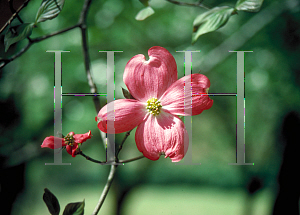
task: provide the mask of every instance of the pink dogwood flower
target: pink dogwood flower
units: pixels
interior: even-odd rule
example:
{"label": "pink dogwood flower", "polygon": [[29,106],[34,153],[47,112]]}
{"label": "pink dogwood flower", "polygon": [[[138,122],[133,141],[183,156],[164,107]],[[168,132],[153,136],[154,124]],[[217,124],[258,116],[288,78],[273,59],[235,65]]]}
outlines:
{"label": "pink dogwood flower", "polygon": [[193,74],[187,77],[191,80],[193,94],[198,94],[198,96],[192,96],[192,107],[185,107],[184,100],[185,96],[184,91],[186,76],[177,81],[177,66],[174,58],[165,48],[156,46],[148,50],[149,59],[148,62],[142,54],[137,55],[130,59],[125,68],[123,80],[134,99],[121,99],[114,101],[114,110],[112,110],[114,117],[107,117],[107,105],[100,110],[97,116],[97,125],[100,130],[107,133],[107,121],[114,121],[115,134],[125,132],[137,127],[135,137],[136,144],[139,151],[147,158],[153,160],[158,160],[161,154],[165,155],[165,158],[170,157],[173,163],[180,161],[184,156],[188,148],[188,139],[184,142],[184,138],[189,138],[183,122],[177,115],[186,116],[190,113],[193,115],[199,115],[202,111],[212,107],[213,101],[208,97],[207,93],[210,86],[210,81],[205,75],[199,74]]}
{"label": "pink dogwood flower", "polygon": [[[84,134],[76,134],[73,132],[68,133],[64,138],[60,138],[52,136],[46,137],[43,142],[41,146],[41,148],[49,148],[51,149],[65,147],[67,151],[72,157],[76,157],[77,154],[79,149],[78,147],[84,142],[88,139],[90,139],[92,135],[91,136],[91,131],[88,132]],[[60,145],[57,147],[55,146],[54,141],[55,140],[61,141],[61,145]]]}

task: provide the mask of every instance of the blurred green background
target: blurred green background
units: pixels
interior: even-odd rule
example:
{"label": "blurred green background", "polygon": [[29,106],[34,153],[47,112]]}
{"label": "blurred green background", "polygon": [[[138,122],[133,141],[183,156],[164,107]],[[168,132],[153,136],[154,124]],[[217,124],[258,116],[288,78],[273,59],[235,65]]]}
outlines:
{"label": "blurred green background", "polygon": [[[284,116],[291,111],[300,111],[300,63],[299,59],[300,39],[300,9],[299,2],[295,0],[265,0],[259,13],[240,13],[231,17],[228,23],[218,31],[204,35],[193,45],[191,45],[192,23],[196,16],[206,10],[199,8],[174,5],[163,0],[152,0],[150,4],[156,13],[144,21],[135,21],[135,16],[144,6],[137,0],[109,0],[93,2],[88,15],[89,52],[91,57],[92,75],[100,93],[106,93],[106,53],[99,53],[100,50],[120,50],[124,52],[115,54],[115,90],[116,99],[123,98],[121,87],[126,87],[122,80],[125,66],[129,59],[137,54],[147,55],[148,49],[153,46],[161,46],[169,50],[176,60],[179,78],[184,75],[184,54],[176,51],[185,50],[201,50],[201,53],[193,53],[192,67],[194,74],[199,71],[207,76],[211,82],[210,93],[236,93],[236,54],[227,52],[231,50],[252,50],[254,53],[245,53],[246,155],[246,162],[255,163],[255,166],[232,166],[227,164],[235,162],[236,97],[217,96],[211,97],[214,101],[213,107],[192,118],[193,161],[202,165],[176,165],[169,159],[162,158],[155,162],[145,158],[119,167],[114,182],[102,209],[99,214],[122,214],[126,215],[151,214],[231,214],[271,214],[277,192],[277,177],[282,159],[283,145],[280,133]],[[53,161],[53,150],[39,148],[45,136],[53,135],[53,109],[54,53],[46,53],[46,50],[69,50],[71,53],[62,53],[62,93],[90,93],[86,79],[81,44],[80,29],[76,29],[33,45],[24,55],[7,65],[1,72],[0,88],[1,114],[1,192],[12,192],[20,186],[21,192],[16,195],[11,214],[47,214],[48,210],[42,199],[45,186],[58,197],[62,210],[67,203],[85,200],[85,214],[91,214],[99,198],[107,178],[110,167],[97,165],[79,156],[73,158],[63,151],[63,162],[73,164],[69,166],[44,166]],[[95,120],[96,112],[91,97],[64,96],[63,101],[63,134],[73,131],[77,133],[84,133],[91,129],[93,137],[83,144],[82,150],[88,155],[96,159],[105,160],[105,152]],[[83,4],[83,0],[74,2],[67,1],[60,15],[54,19],[41,24],[33,30],[32,39],[76,24]],[[135,129],[127,140],[121,153],[121,160],[141,155],[134,142]],[[20,15],[25,22],[33,22],[41,1],[30,1],[27,7],[22,10]],[[5,54],[2,36],[1,57],[8,57],[22,48],[26,41],[13,45]],[[222,5],[235,6],[235,1],[205,0],[205,5],[212,7]],[[248,188],[251,181],[256,187],[255,192],[251,195]],[[116,135],[118,144],[123,139],[124,134]],[[101,105],[106,104],[106,97],[100,97]]]}

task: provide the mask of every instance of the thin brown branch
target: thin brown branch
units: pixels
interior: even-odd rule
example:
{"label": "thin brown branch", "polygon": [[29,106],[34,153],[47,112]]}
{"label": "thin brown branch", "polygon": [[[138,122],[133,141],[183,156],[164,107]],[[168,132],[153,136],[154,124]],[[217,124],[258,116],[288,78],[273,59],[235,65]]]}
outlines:
{"label": "thin brown branch", "polygon": [[9,2],[9,6],[12,13],[13,14],[17,14],[14,16],[16,16],[18,20],[22,23],[24,23],[22,19],[20,17],[15,9],[14,10],[13,4],[13,0],[10,0]]}
{"label": "thin brown branch", "polygon": [[[102,193],[96,206],[92,214],[93,215],[97,215],[100,209],[103,204],[106,197],[108,193],[112,183],[116,170],[116,168],[119,166],[117,165],[111,165],[111,167],[107,181]],[[140,156],[138,157],[126,160],[121,161],[119,162],[125,163],[137,160],[142,158],[145,156]]]}
{"label": "thin brown branch", "polygon": [[[92,0],[86,0],[84,3],[84,4],[79,20],[78,25],[81,30],[82,40],[82,46],[84,59],[84,63],[86,72],[87,80],[90,88],[90,92],[93,93],[97,93],[97,88],[92,78],[90,68],[90,59],[88,47],[88,39],[86,22],[87,14],[90,7],[91,3]],[[99,112],[101,107],[99,97],[95,96],[94,95],[93,100],[97,114]]]}
{"label": "thin brown branch", "polygon": [[92,0],[86,0],[84,3],[83,8],[80,15],[79,20],[79,22],[77,23],[82,24],[86,24],[86,22],[88,11],[90,7]]}
{"label": "thin brown branch", "polygon": [[77,24],[72,26],[59,31],[54,32],[47,35],[46,35],[32,39],[33,44],[34,43],[39,42],[54,36],[67,32],[75,28],[79,27],[79,25]]}
{"label": "thin brown branch", "polygon": [[92,158],[86,155],[80,150],[78,153],[80,155],[84,157],[88,160],[95,163],[102,164],[102,165],[106,163],[105,161],[99,161]]}
{"label": "thin brown branch", "polygon": [[[6,17],[10,15],[6,14],[5,17],[2,13],[1,19],[6,20],[8,21],[2,26],[0,26],[0,33],[2,33],[5,28],[14,20],[12,19],[15,19],[20,11],[25,7],[26,7],[29,1],[30,0],[22,1],[25,2],[21,5],[18,4],[23,2],[20,1],[20,3],[18,0],[17,5],[18,9],[17,10],[13,9],[15,12],[16,10],[16,12],[12,14],[10,18]],[[9,5],[10,3],[11,0],[9,1]]]}
{"label": "thin brown branch", "polygon": [[29,41],[27,45],[20,50],[19,52],[7,59],[2,59],[0,60],[1,64],[0,65],[0,69],[1,69],[5,66],[10,62],[14,60],[19,57],[27,51],[33,43]]}
{"label": "thin brown branch", "polygon": [[[94,83],[91,75],[90,66],[90,59],[88,47],[88,39],[86,22],[88,11],[90,7],[92,0],[85,0],[82,11],[79,18],[78,24],[80,29],[81,29],[82,41],[82,47],[85,67],[87,79],[90,89],[91,93],[97,93],[97,89],[95,83]],[[112,164],[108,178],[104,188],[97,204],[94,210],[93,215],[97,215],[100,209],[104,202],[109,191],[116,171],[117,165]],[[93,100],[97,113],[100,109],[100,101],[98,97],[94,96]],[[103,141],[104,141],[103,136],[102,134],[101,136]]]}
{"label": "thin brown branch", "polygon": [[133,158],[125,160],[119,160],[119,163],[127,163],[141,159],[145,157],[146,156],[143,155]]}
{"label": "thin brown branch", "polygon": [[50,34],[35,38],[31,39],[32,38],[27,38],[29,39],[29,43],[17,53],[9,58],[0,60],[1,64],[0,65],[0,69],[1,69],[5,66],[10,62],[21,56],[23,54],[30,48],[30,46],[34,44],[54,36],[67,32],[75,28],[79,27],[79,25],[77,24],[72,26],[56,32],[50,33]]}
{"label": "thin brown branch", "polygon": [[[85,154],[80,150],[78,153],[78,155],[80,155],[86,158],[86,160],[88,160],[95,163],[103,165],[107,165],[108,163],[105,161],[99,161],[90,157]],[[125,163],[127,163],[138,160],[145,157],[143,156],[145,155],[142,155],[134,158],[123,160],[119,160],[118,162],[114,162],[110,164],[112,165],[119,165]]]}

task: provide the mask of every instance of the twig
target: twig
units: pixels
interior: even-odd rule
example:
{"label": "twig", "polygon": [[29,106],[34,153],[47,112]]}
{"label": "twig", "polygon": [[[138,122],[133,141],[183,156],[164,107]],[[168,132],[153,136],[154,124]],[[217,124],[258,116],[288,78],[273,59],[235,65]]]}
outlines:
{"label": "twig", "polygon": [[[95,84],[93,81],[90,70],[90,59],[88,49],[88,45],[86,20],[88,11],[90,7],[91,3],[92,0],[85,0],[82,11],[79,18],[78,24],[80,29],[81,29],[82,41],[82,46],[84,59],[85,67],[87,78],[91,93],[97,93],[97,89]],[[106,184],[104,188],[97,204],[94,210],[93,215],[97,215],[108,193],[110,188],[118,165],[113,165],[112,163],[110,171]],[[94,96],[93,100],[97,113],[100,109],[100,101],[98,97]],[[103,135],[100,136],[103,137]]]}
{"label": "twig", "polygon": [[105,164],[107,162],[103,161],[99,161],[92,158],[86,155],[80,150],[78,153],[80,155],[86,158],[86,159],[95,163],[101,164]]}
{"label": "twig", "polygon": [[[97,88],[94,82],[93,81],[90,70],[90,59],[88,51],[87,38],[86,27],[85,25],[81,25],[80,27],[82,36],[82,46],[83,50],[84,62],[86,73],[88,83],[90,88],[90,92],[94,94],[98,93],[97,92]],[[94,95],[93,99],[97,114],[100,110],[100,101],[98,97]]]}
{"label": "twig", "polygon": [[111,165],[111,167],[107,181],[102,193],[96,206],[94,210],[92,215],[97,215],[101,207],[102,206],[105,199],[111,186],[115,173],[116,169],[118,165]]}
{"label": "twig", "polygon": [[17,19],[23,24],[24,22],[23,21],[19,16],[16,10],[14,9],[13,4],[13,0],[10,0],[9,2],[9,6],[12,13],[12,14],[16,14]]}
{"label": "twig", "polygon": [[[0,33],[2,33],[2,32],[12,21],[16,16],[17,18],[18,13],[25,7],[26,7],[29,1],[30,0],[26,0],[23,4],[23,5],[20,6],[15,13],[12,14],[12,15],[8,20],[2,27],[0,30]],[[1,18],[5,18],[5,17],[2,13],[3,17],[2,15]]]}
{"label": "twig", "polygon": [[174,0],[165,0],[167,1],[174,4],[182,6],[188,6],[199,7],[209,10],[210,8],[202,4],[203,0],[201,0],[197,3],[190,3],[182,2]]}
{"label": "twig", "polygon": [[[90,68],[90,60],[88,48],[88,40],[87,31],[86,20],[88,11],[92,0],[86,0],[84,3],[84,4],[79,20],[78,25],[81,30],[82,40],[82,45],[84,60],[85,67],[87,78],[88,83],[90,88],[90,92],[93,93],[97,93],[97,88],[92,78]],[[94,95],[93,100],[96,110],[97,114],[99,112],[101,107],[99,98],[96,95],[95,97]]]}
{"label": "twig", "polygon": [[77,24],[75,25],[62,30],[46,35],[32,39],[30,37],[28,44],[17,53],[11,57],[7,59],[1,59],[0,62],[3,62],[0,65],[0,69],[1,69],[5,66],[10,62],[21,56],[23,54],[30,48],[30,46],[34,44],[49,38],[63,33],[71,30],[80,26]]}
{"label": "twig", "polygon": [[[107,164],[107,162],[105,161],[99,161],[90,157],[86,155],[80,150],[78,153],[78,155],[80,155],[84,157],[88,160],[95,163],[103,165]],[[120,160],[117,162],[112,163],[111,165],[118,165],[122,163],[127,163],[138,160],[145,157],[143,156],[145,155],[143,155],[133,158],[124,160]]]}
{"label": "twig", "polygon": [[[97,205],[96,206],[92,215],[97,215],[101,207],[102,206],[107,195],[113,180],[115,173],[116,169],[118,165],[111,165],[110,173],[109,174],[106,184],[100,197]],[[120,161],[120,162],[125,163],[140,159],[144,157],[145,156],[140,156],[132,159]]]}
{"label": "twig", "polygon": [[142,155],[141,156],[129,159],[125,160],[119,160],[119,163],[127,163],[141,159],[145,157],[146,156]]}
{"label": "twig", "polygon": [[54,32],[47,35],[42,36],[37,38],[32,39],[33,44],[34,43],[42,41],[49,38],[63,33],[71,30],[80,26],[77,24],[72,26],[59,31]]}
{"label": "twig", "polygon": [[92,1],[93,0],[85,0],[82,11],[81,12],[79,19],[79,22],[77,23],[81,24],[85,24],[86,22],[86,20],[89,8]]}
{"label": "twig", "polygon": [[28,50],[33,43],[29,41],[28,44],[17,53],[11,57],[7,59],[1,59],[0,62],[3,62],[0,65],[0,69],[1,69],[10,62],[14,60],[19,57]]}

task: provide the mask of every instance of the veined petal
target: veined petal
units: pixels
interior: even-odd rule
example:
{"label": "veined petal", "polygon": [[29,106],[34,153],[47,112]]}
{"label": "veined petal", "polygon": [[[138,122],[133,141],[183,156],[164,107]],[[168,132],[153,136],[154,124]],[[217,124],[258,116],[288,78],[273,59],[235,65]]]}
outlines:
{"label": "veined petal", "polygon": [[124,71],[123,80],[132,96],[136,99],[140,101],[145,102],[149,99],[153,97],[158,99],[177,79],[177,66],[174,58],[164,47],[155,46],[148,50],[149,59],[150,60],[146,61],[145,56],[141,54],[137,55],[130,59],[126,66]]}
{"label": "veined petal", "polygon": [[84,134],[76,134],[73,136],[75,144],[76,143],[82,143],[86,141],[86,140],[91,138],[92,134],[91,136],[91,131],[88,132]]}
{"label": "veined petal", "polygon": [[[113,101],[114,106],[114,110],[110,110],[110,111],[111,112],[107,113],[107,105],[104,106],[99,112],[97,116],[97,120],[98,128],[102,131],[106,133],[107,133],[107,121],[114,122],[114,126],[115,132],[113,133],[120,133],[128,131],[134,128],[140,124],[143,120],[145,116],[147,113],[146,105],[143,103],[136,100],[130,99],[118,99],[120,100]],[[113,117],[108,119],[107,114],[110,114],[114,115],[114,119]]]}
{"label": "veined petal", "polygon": [[[211,100],[207,94],[208,89],[210,86],[210,81],[205,75],[201,74],[193,74],[190,76],[186,76],[178,80],[173,84],[169,87],[160,99],[163,109],[167,110],[171,113],[175,115],[196,115],[200,114],[204,110],[211,108],[213,104],[213,100]],[[186,105],[186,108],[184,103],[185,95],[184,90],[185,86],[185,82],[186,78],[191,78],[192,90],[192,101],[191,105]]]}
{"label": "veined petal", "polygon": [[[158,160],[161,154],[165,154],[165,158],[170,157],[173,162],[177,162],[181,160],[184,156],[187,151],[188,147],[188,134],[184,126],[184,124],[178,117],[166,112],[161,112],[158,116],[154,116],[151,114],[148,115],[146,120],[139,125],[136,131],[135,138],[137,146],[140,152],[142,152],[144,156],[152,160]],[[186,138],[186,141],[183,140]]]}
{"label": "veined petal", "polygon": [[[43,142],[41,146],[41,148],[45,148],[46,147],[52,149],[60,148],[64,146],[66,146],[64,139],[64,138],[55,137],[53,136],[48,136],[50,137],[46,137]],[[61,144],[61,146],[59,143],[59,146],[55,147],[54,140],[55,142],[55,140],[62,143]]]}

